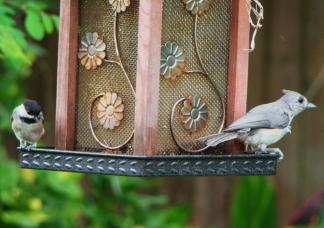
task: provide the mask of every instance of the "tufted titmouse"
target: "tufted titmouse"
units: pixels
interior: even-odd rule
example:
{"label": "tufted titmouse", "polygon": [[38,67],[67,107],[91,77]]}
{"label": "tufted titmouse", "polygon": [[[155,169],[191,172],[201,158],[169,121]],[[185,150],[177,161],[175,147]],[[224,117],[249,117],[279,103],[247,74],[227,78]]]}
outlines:
{"label": "tufted titmouse", "polygon": [[44,120],[40,105],[36,101],[27,99],[24,103],[15,108],[12,114],[11,120],[12,122],[12,128],[14,132],[16,137],[20,143],[20,147],[37,147],[37,141],[43,136],[45,132],[43,124]]}
{"label": "tufted titmouse", "polygon": [[[220,133],[201,138],[199,139],[210,146],[215,147],[221,143],[231,140],[237,139],[244,143],[247,147],[249,146],[253,149],[260,149],[263,153],[267,151],[267,146],[275,143],[284,137],[287,133],[291,133],[291,127],[290,125],[294,117],[306,109],[315,108],[317,107],[308,101],[304,96],[296,92],[287,90],[283,90],[284,95],[281,98],[274,102],[257,106],[240,118],[234,122]],[[283,155],[280,149],[275,149],[280,155],[282,160]]]}

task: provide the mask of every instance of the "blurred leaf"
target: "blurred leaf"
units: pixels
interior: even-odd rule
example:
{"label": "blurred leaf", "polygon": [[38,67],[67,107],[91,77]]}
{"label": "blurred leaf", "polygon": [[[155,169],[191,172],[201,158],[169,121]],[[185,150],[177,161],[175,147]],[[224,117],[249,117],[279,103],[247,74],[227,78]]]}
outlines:
{"label": "blurred leaf", "polygon": [[14,162],[10,161],[7,161],[4,156],[2,151],[0,148],[0,174],[2,174],[0,178],[0,203],[1,201],[7,205],[11,205],[15,203],[17,194],[16,195],[17,191],[16,187],[18,183],[19,179],[19,173],[17,170],[17,166]]}
{"label": "blurred leaf", "polygon": [[23,48],[25,44],[25,41],[22,34],[18,31],[14,29],[6,28],[0,25],[0,39],[2,40],[0,43],[0,50],[3,56],[3,58],[7,58],[7,60],[17,63],[21,63],[23,65],[30,65],[31,61],[28,55],[29,54],[25,52]]}
{"label": "blurred leaf", "polygon": [[48,7],[48,3],[44,2],[46,1],[29,0],[27,1],[25,0],[24,2],[25,8],[38,11],[43,11],[47,9]]}
{"label": "blurred leaf", "polygon": [[41,22],[41,18],[39,14],[36,12],[32,10],[28,10],[30,11],[27,11],[27,15],[25,21],[25,26],[26,30],[31,37],[39,41],[43,39],[45,33],[44,28]]}
{"label": "blurred leaf", "polygon": [[46,32],[49,34],[51,34],[52,33],[54,29],[54,24],[53,26],[54,22],[50,19],[52,18],[47,14],[43,12],[42,11],[41,16],[42,22]]}
{"label": "blurred leaf", "polygon": [[51,17],[54,23],[56,30],[59,31],[60,21],[59,17],[55,15],[51,15],[53,16]]}
{"label": "blurred leaf", "polygon": [[10,211],[8,212],[3,212],[1,216],[1,218],[5,223],[18,226],[21,227],[36,227],[40,225],[40,224],[48,219],[48,217],[44,212],[36,211],[25,211],[21,212],[15,211]]}
{"label": "blurred leaf", "polygon": [[13,8],[9,6],[4,4],[5,3],[0,2],[1,6],[0,11],[1,14],[6,13],[13,15],[15,12]]}
{"label": "blurred leaf", "polygon": [[42,209],[42,204],[43,204],[41,200],[42,199],[36,198],[31,198],[29,201],[29,207],[31,210],[38,211]]}
{"label": "blurred leaf", "polygon": [[162,211],[152,212],[152,213],[149,218],[146,222],[144,227],[157,228],[162,227],[175,228],[186,227],[187,222],[190,211],[188,207],[182,206],[179,206],[167,209],[166,209]]}
{"label": "blurred leaf", "polygon": [[121,196],[122,194],[122,189],[121,185],[120,180],[118,177],[114,176],[110,177],[112,178],[109,178],[112,188],[113,193],[118,196]]}
{"label": "blurred leaf", "polygon": [[39,176],[42,181],[46,180],[46,185],[51,189],[52,193],[63,195],[73,198],[74,197],[79,197],[82,195],[82,191],[79,186],[78,182],[80,179],[81,175],[79,174],[70,173],[62,172],[49,172],[51,173],[44,171],[46,172],[39,172]]}
{"label": "blurred leaf", "polygon": [[324,206],[323,206],[320,212],[319,217],[319,221],[317,225],[317,228],[324,228]]}
{"label": "blurred leaf", "polygon": [[22,169],[21,172],[21,176],[23,180],[24,181],[28,184],[32,184],[34,183],[36,178],[35,173],[33,170],[29,169]]}
{"label": "blurred leaf", "polygon": [[271,228],[276,227],[276,205],[275,192],[273,187],[266,177],[258,176],[254,177],[241,177],[239,184],[234,193],[233,199],[231,203],[230,212],[230,227],[235,228],[257,228],[261,227],[266,228]]}

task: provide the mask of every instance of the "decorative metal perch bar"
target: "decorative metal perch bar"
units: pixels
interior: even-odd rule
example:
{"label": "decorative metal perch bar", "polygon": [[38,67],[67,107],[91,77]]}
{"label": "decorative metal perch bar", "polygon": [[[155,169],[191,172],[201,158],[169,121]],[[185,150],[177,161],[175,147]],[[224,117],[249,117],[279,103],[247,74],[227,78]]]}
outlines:
{"label": "decorative metal perch bar", "polygon": [[23,168],[36,169],[76,172],[93,173],[115,175],[132,176],[235,176],[258,175],[274,175],[276,172],[277,160],[279,155],[275,153],[266,154],[222,155],[204,155],[156,156],[139,156],[119,155],[89,152],[83,152],[51,149],[47,148],[41,148],[29,150],[19,148],[20,152],[20,163]]}

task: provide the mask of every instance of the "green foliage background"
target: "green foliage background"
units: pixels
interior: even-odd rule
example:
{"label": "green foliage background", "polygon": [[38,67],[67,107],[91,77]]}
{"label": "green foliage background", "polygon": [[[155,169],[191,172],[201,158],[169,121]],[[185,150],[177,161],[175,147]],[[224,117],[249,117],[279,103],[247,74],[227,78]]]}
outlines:
{"label": "green foliage background", "polygon": [[230,228],[271,228],[276,227],[276,215],[276,202],[275,191],[273,185],[268,181],[266,177],[257,176],[253,177],[242,177],[239,182],[233,197],[231,206],[230,211]]}
{"label": "green foliage background", "polygon": [[0,227],[76,227],[80,226],[95,227],[184,227],[187,222],[190,213],[187,207],[177,205],[170,207],[165,196],[160,195],[144,194],[158,185],[158,182],[146,179],[104,176],[96,175],[86,176],[86,175],[58,172],[37,171],[20,169],[15,161],[9,160],[4,145],[4,139],[10,131],[10,118],[11,112],[15,106],[21,103],[25,95],[23,84],[24,80],[31,74],[31,67],[36,58],[40,57],[46,52],[39,43],[47,34],[51,34],[57,31],[59,26],[58,16],[49,12],[57,10],[59,1],[23,0],[0,0],[0,120]]}

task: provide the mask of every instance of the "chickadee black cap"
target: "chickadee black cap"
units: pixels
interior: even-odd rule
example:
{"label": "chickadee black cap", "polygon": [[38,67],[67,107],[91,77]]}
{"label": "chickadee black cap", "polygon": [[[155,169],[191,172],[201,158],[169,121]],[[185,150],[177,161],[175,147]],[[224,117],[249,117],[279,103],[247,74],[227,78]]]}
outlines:
{"label": "chickadee black cap", "polygon": [[23,104],[27,113],[30,115],[37,116],[41,112],[41,108],[39,104],[34,100],[26,99]]}

